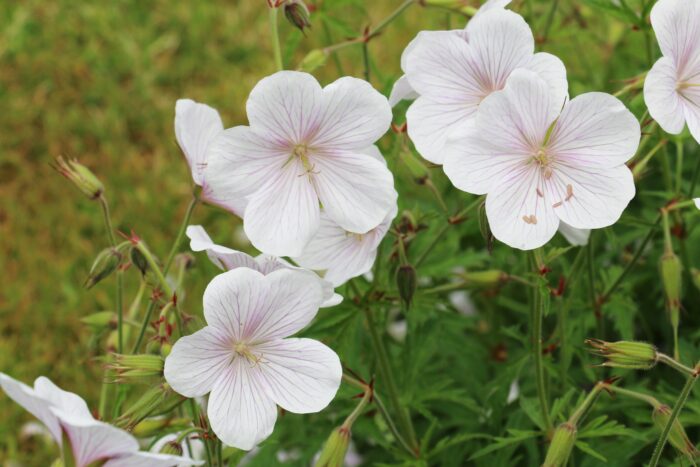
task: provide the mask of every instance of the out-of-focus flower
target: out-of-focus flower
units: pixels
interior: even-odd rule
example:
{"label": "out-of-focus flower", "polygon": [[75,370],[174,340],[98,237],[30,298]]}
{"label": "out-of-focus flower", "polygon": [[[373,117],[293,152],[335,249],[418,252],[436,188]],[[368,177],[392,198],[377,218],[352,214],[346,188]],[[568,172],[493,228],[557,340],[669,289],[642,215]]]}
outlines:
{"label": "out-of-focus flower", "polygon": [[[547,84],[553,100],[560,109],[566,100],[568,91],[565,66],[557,57],[546,53],[534,53],[534,40],[531,30],[522,17],[511,11],[494,7],[472,19],[463,31],[422,31],[407,47],[402,57],[402,66],[408,84],[419,96],[409,108],[406,115],[409,135],[421,155],[430,162],[443,165],[445,143],[451,133],[471,124],[481,102],[493,92],[502,89],[511,73],[518,68],[528,69],[538,74]],[[406,82],[399,84],[399,89],[407,90]]]}
{"label": "out-of-focus flower", "polygon": [[602,93],[588,93],[576,97],[563,107],[544,80],[531,71],[520,69],[512,73],[505,88],[490,95],[482,102],[472,127],[464,129],[450,139],[445,148],[444,171],[456,187],[469,193],[486,194],[486,211],[492,233],[499,240],[515,248],[527,250],[542,246],[552,238],[562,221],[575,228],[603,228],[615,223],[636,192],[632,172],[624,163],[636,152],[640,138],[640,126],[633,114],[615,97]]}
{"label": "out-of-focus flower", "polygon": [[334,284],[327,280],[321,278],[311,271],[293,266],[283,259],[275,256],[263,254],[253,257],[245,253],[215,244],[201,225],[189,225],[186,230],[186,234],[190,240],[190,248],[194,251],[206,251],[207,255],[213,264],[225,271],[243,267],[253,269],[265,275],[280,269],[290,269],[309,274],[318,279],[322,286],[324,299],[321,307],[332,307],[342,302],[343,297],[334,292]]}
{"label": "out-of-focus flower", "polygon": [[700,27],[700,3],[696,0],[660,0],[653,7],[650,16],[652,26],[654,30],[663,56],[656,62],[648,73],[644,85],[644,97],[650,114],[667,133],[679,134],[686,124],[696,141],[700,142]]}
{"label": "out-of-focus flower", "polygon": [[344,76],[323,89],[312,75],[302,72],[282,71],[261,80],[252,91],[247,102],[247,114],[251,126],[239,126],[226,130],[215,139],[208,150],[208,160],[205,177],[216,198],[224,201],[244,199],[244,228],[253,245],[262,252],[282,256],[299,256],[320,227],[321,204],[328,217],[347,231],[364,234],[378,226],[395,205],[397,196],[391,172],[370,154],[377,152],[373,145],[389,128],[392,116],[387,100],[365,81]]}
{"label": "out-of-focus flower", "polygon": [[64,437],[69,442],[76,467],[85,467],[99,460],[104,467],[170,467],[175,464],[190,465],[201,465],[201,462],[170,455],[141,452],[137,440],[127,432],[100,421],[94,419],[84,400],[77,395],[60,389],[48,379],[44,377],[37,378],[32,388],[0,372],[0,385],[7,395],[46,425],[53,439],[64,449],[63,443]]}
{"label": "out-of-focus flower", "polygon": [[324,344],[311,339],[287,337],[301,330],[314,318],[323,299],[323,291],[318,280],[297,270],[281,269],[265,275],[249,268],[238,268],[216,276],[204,291],[204,316],[208,326],[177,341],[165,362],[165,378],[174,390],[187,397],[209,396],[207,411],[211,428],[224,443],[248,451],[271,434],[277,417],[277,405],[292,413],[315,413],[326,407],[335,395],[341,382],[342,368],[338,356]]}

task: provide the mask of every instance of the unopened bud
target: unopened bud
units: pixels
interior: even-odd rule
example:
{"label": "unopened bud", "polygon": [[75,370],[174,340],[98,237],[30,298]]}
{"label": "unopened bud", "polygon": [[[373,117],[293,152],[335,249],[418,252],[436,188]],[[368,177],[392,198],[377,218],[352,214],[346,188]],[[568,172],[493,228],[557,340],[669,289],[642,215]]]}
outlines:
{"label": "unopened bud", "polygon": [[160,377],[163,375],[164,361],[162,357],[158,355],[148,354],[138,354],[134,355],[114,354],[108,367],[113,371],[117,381],[134,383],[139,382],[144,382],[147,378]]}
{"label": "unopened bud", "polygon": [[677,328],[679,319],[681,298],[682,270],[682,265],[679,257],[671,251],[666,251],[660,261],[660,267],[661,275],[666,301],[667,310],[669,311],[673,326]]}
{"label": "unopened bud", "polygon": [[[676,417],[669,433],[668,440],[678,451],[689,459],[694,460],[700,453],[689,439],[680,421]],[[665,427],[670,419],[672,411],[670,407],[662,404],[654,408],[652,415],[653,422],[659,430],[663,431]]]}
{"label": "unopened bud", "polygon": [[315,465],[315,467],[343,467],[345,458],[349,445],[351,434],[349,429],[342,426],[333,430],[325,444],[318,460]]}
{"label": "unopened bud", "polygon": [[189,253],[181,253],[176,255],[174,259],[174,263],[178,269],[182,268],[187,269],[191,269],[194,265],[196,261],[194,256]]}
{"label": "unopened bud", "polygon": [[311,27],[309,10],[302,0],[286,0],[284,7],[284,12],[287,19],[292,25],[296,27],[304,33],[306,28],[310,28]]}
{"label": "unopened bud", "polygon": [[565,466],[572,451],[575,444],[577,432],[576,426],[568,422],[565,422],[558,426],[555,431],[543,465],[543,467],[556,467]]}
{"label": "unopened bud", "polygon": [[84,285],[85,289],[90,289],[109,275],[118,268],[121,262],[122,256],[117,250],[117,249],[109,247],[100,252],[94,261]]}
{"label": "unopened bud", "polygon": [[104,191],[104,186],[96,176],[86,167],[74,160],[66,159],[62,157],[58,157],[53,166],[59,173],[69,180],[82,192],[90,199],[96,199],[100,197]]}
{"label": "unopened bud", "polygon": [[429,175],[428,169],[421,160],[414,156],[412,152],[408,150],[402,152],[401,157],[402,161],[405,163],[411,174],[414,179],[418,181],[418,183],[423,184],[426,179]]}
{"label": "unopened bud", "polygon": [[100,330],[108,327],[114,329],[116,326],[117,321],[117,317],[115,313],[111,311],[101,311],[81,318],[81,322],[95,329],[96,330]]}
{"label": "unopened bud", "polygon": [[178,431],[186,429],[190,426],[190,419],[183,417],[170,418],[168,417],[156,417],[152,418],[148,418],[141,421],[133,427],[132,434],[138,438],[145,438],[150,437],[162,432],[166,429],[169,431]]}
{"label": "unopened bud", "polygon": [[651,344],[643,342],[628,341],[608,342],[596,339],[587,339],[586,344],[590,345],[593,353],[607,359],[601,365],[603,366],[630,369],[649,369],[655,366],[658,360],[658,355],[656,347]]}
{"label": "unopened bud", "polygon": [[183,449],[181,445],[175,441],[168,441],[160,450],[160,454],[169,454],[179,456],[183,455]]}
{"label": "unopened bud", "polygon": [[416,289],[416,269],[410,264],[403,264],[398,267],[396,274],[396,282],[399,294],[400,297],[407,307],[410,307],[414,293]]}
{"label": "unopened bud", "polygon": [[142,275],[145,275],[149,268],[148,263],[146,259],[142,253],[136,248],[132,248],[130,255],[131,262],[141,271]]}
{"label": "unopened bud", "polygon": [[498,270],[488,270],[484,271],[479,271],[465,272],[462,276],[468,284],[481,287],[493,287],[505,281],[508,277],[508,275],[502,271]]}
{"label": "unopened bud", "polygon": [[172,350],[172,345],[168,342],[163,342],[160,348],[160,353],[163,358],[169,357],[168,356]]}
{"label": "unopened bud", "polygon": [[298,67],[298,70],[310,73],[314,71],[320,67],[324,65],[328,57],[328,55],[324,50],[320,49],[316,49],[311,51],[303,58]]}

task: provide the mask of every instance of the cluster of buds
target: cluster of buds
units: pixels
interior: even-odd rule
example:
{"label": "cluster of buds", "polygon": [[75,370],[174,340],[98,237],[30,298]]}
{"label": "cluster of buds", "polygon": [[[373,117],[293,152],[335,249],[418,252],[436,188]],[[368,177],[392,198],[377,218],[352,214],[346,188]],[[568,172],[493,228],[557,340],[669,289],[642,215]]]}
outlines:
{"label": "cluster of buds", "polygon": [[192,426],[189,418],[183,417],[176,417],[162,416],[158,417],[146,418],[135,425],[131,431],[137,438],[148,438],[164,432],[175,432],[184,430]]}
{"label": "cluster of buds", "polygon": [[133,430],[137,425],[148,417],[160,414],[168,413],[174,408],[182,402],[184,398],[173,391],[167,383],[162,383],[145,391],[139,399],[131,406],[116,420],[116,424],[120,427],[129,431]]}
{"label": "cluster of buds", "polygon": [[[687,435],[680,421],[676,418],[671,427],[668,438],[669,443],[683,455],[689,459],[694,466],[694,460],[698,458],[700,452],[690,440]],[[653,409],[652,418],[655,425],[662,432],[670,419],[672,411],[670,407],[664,404],[660,404]]]}
{"label": "cluster of buds", "polygon": [[74,159],[66,159],[62,157],[58,157],[52,167],[70,181],[84,194],[90,199],[98,199],[104,192],[104,187],[100,180],[86,167],[78,162]]}
{"label": "cluster of buds", "polygon": [[120,382],[135,383],[147,381],[151,378],[158,377],[163,377],[164,361],[160,355],[146,354],[127,355],[123,354],[112,354],[111,362],[106,366],[111,371],[115,378],[115,382]]}
{"label": "cluster of buds", "polygon": [[577,435],[577,429],[574,423],[566,422],[561,424],[555,429],[550,446],[547,452],[543,467],[561,467],[566,466],[571,453],[575,444]]}
{"label": "cluster of buds", "polygon": [[655,366],[659,358],[659,354],[656,347],[651,344],[643,342],[626,341],[608,342],[596,339],[587,339],[586,344],[590,345],[593,353],[606,359],[600,366],[630,369],[639,369],[648,370]]}

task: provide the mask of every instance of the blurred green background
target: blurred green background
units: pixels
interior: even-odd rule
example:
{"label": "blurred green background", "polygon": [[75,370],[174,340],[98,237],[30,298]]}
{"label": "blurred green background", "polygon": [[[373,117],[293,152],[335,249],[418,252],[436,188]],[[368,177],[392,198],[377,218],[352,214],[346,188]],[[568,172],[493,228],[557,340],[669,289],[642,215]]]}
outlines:
{"label": "blurred green background", "polygon": [[[245,123],[245,99],[255,82],[274,71],[265,0],[169,1],[139,1],[7,0],[0,3],[0,291],[0,370],[26,382],[45,374],[62,387],[82,394],[96,408],[101,369],[94,357],[98,348],[79,318],[112,307],[113,277],[88,292],[81,287],[94,256],[108,244],[98,204],[85,198],[49,166],[58,155],[78,158],[103,180],[117,227],[124,232],[135,230],[161,258],[167,254],[190,196],[191,179],[173,134],[174,100],[185,96],[218,108],[227,127]],[[649,31],[635,27],[621,15],[594,6],[607,2],[561,0],[555,12],[551,0],[517,0],[509,7],[526,17],[538,40],[538,49],[558,54],[568,68],[571,95],[591,90],[616,90],[625,85],[620,81],[645,71],[656,48]],[[397,0],[311,0],[313,26],[305,36],[280,17],[285,66],[293,70],[309,51],[357,36],[366,26],[376,25],[402,2]],[[400,75],[400,53],[419,29],[462,28],[467,18],[449,11],[414,4],[369,44],[372,84],[387,95],[394,80]],[[0,395],[0,459],[19,459],[36,466],[33,449],[45,450],[21,439],[18,428],[32,417],[5,397]],[[192,222],[205,225],[216,241],[233,247],[247,248],[237,231],[239,220],[219,209],[199,206]],[[339,51],[314,73],[325,84],[343,74],[363,76],[361,46],[349,46]],[[201,292],[216,270],[201,256],[186,282],[185,310],[199,314]],[[399,180],[404,207],[411,207],[415,185]],[[640,97],[633,93],[625,102],[640,108]],[[127,274],[127,290],[133,292],[136,282]],[[395,123],[401,123],[403,106],[397,113]],[[464,1],[465,5],[478,6],[478,0]]]}

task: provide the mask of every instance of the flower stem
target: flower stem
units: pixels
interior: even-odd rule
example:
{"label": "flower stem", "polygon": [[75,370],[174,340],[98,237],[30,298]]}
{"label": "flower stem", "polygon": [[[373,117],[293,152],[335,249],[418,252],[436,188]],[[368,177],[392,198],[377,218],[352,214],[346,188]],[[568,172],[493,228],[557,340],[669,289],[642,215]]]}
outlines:
{"label": "flower stem", "polygon": [[658,464],[672,427],[678,417],[690,394],[698,376],[697,371],[694,371],[692,375],[689,375],[685,385],[681,393],[674,406],[670,416],[658,440],[650,461],[649,467],[656,467]]}
{"label": "flower stem", "polygon": [[683,161],[683,146],[682,141],[676,141],[677,158],[676,165],[676,193],[679,194],[682,192],[682,183]]}
{"label": "flower stem", "polygon": [[612,295],[622,283],[627,275],[636,264],[640,258],[644,250],[653,236],[662,218],[661,214],[659,214],[639,247],[631,260],[620,275],[598,300],[598,302],[601,306],[609,300]]}
{"label": "flower stem", "polygon": [[[548,438],[553,429],[553,426],[549,410],[545,387],[545,378],[542,357],[542,335],[543,315],[542,311],[543,307],[541,291],[537,288],[533,290],[534,295],[531,313],[532,326],[531,337],[531,345],[534,363],[534,367],[539,404],[542,417]],[[531,262],[536,271],[538,262],[534,250],[531,256]]]}
{"label": "flower stem", "polygon": [[605,387],[605,383],[598,382],[588,394],[587,396],[581,404],[569,418],[568,422],[576,426],[585,415],[590,409],[593,405],[597,399],[601,391]]}
{"label": "flower stem", "polygon": [[659,352],[657,355],[657,361],[665,364],[685,375],[688,376],[695,374],[695,370],[691,368],[684,365],[673,358],[665,354]]}
{"label": "flower stem", "polygon": [[365,306],[362,308],[366,318],[375,355],[377,359],[379,372],[385,386],[391,402],[393,410],[397,417],[398,423],[401,428],[402,434],[407,438],[413,454],[417,455],[418,451],[418,447],[413,426],[408,412],[401,403],[399,394],[389,362],[388,356],[381,337],[378,332],[376,323],[369,307]]}
{"label": "flower stem", "polygon": [[[123,307],[122,303],[123,287],[123,278],[121,268],[117,268],[116,277],[116,305],[118,342],[117,344],[118,352],[122,354],[123,346]],[[103,212],[105,225],[112,248],[116,248],[117,244],[108,203],[103,193],[98,197]]]}
{"label": "flower stem", "polygon": [[196,188],[195,191],[189,204],[175,240],[171,248],[163,269],[163,274],[167,275],[181,242],[194,210],[199,200]]}
{"label": "flower stem", "polygon": [[371,37],[376,35],[403,13],[408,7],[417,2],[417,0],[404,0],[404,2],[378,25],[370,31],[368,35]]}
{"label": "flower stem", "polygon": [[271,37],[276,71],[281,71],[284,69],[282,59],[280,43],[279,39],[278,22],[277,15],[278,17],[278,9],[275,5],[270,5],[269,12],[270,35]]}
{"label": "flower stem", "polygon": [[661,404],[657,399],[652,396],[635,391],[630,390],[619,387],[609,384],[605,384],[605,389],[624,396],[645,402],[649,404],[653,407],[659,407]]}

